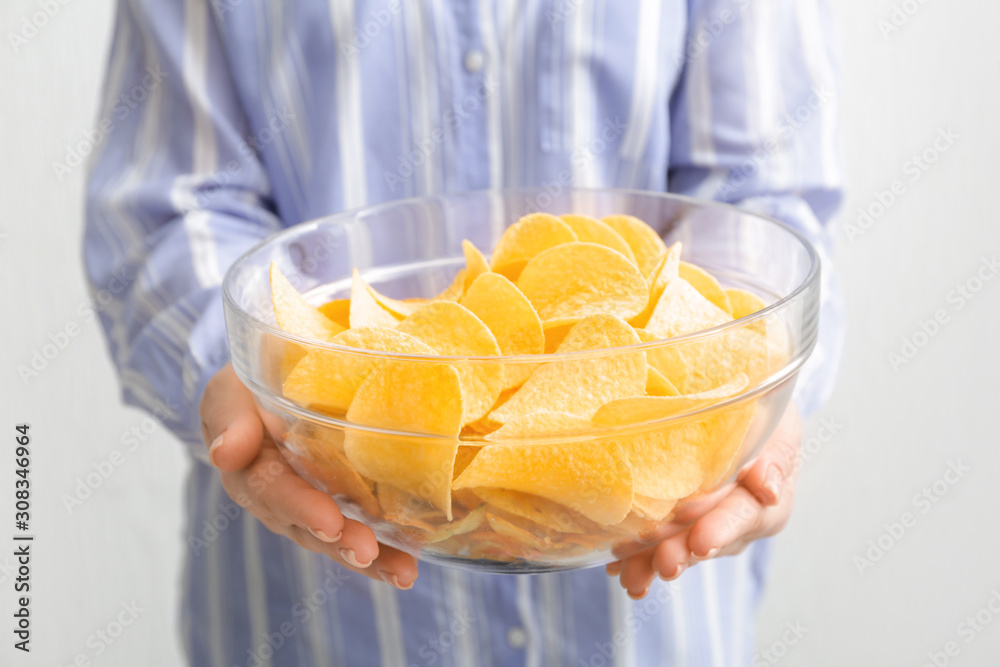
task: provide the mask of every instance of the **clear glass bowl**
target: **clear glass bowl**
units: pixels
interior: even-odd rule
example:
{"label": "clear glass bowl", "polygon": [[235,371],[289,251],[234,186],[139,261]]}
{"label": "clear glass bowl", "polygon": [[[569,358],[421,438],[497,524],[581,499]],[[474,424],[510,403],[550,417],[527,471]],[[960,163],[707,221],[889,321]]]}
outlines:
{"label": "clear glass bowl", "polygon": [[[608,189],[519,190],[471,192],[400,201],[337,214],[287,229],[251,249],[230,268],[224,280],[224,303],[233,367],[264,410],[267,429],[295,470],[316,487],[332,495],[346,515],[372,526],[380,541],[436,563],[494,572],[541,572],[599,565],[637,552],[706,510],[768,438],[789,402],[798,371],[813,349],[817,336],[819,301],[819,258],[804,236],[784,224],[730,206],[659,193]],[[684,259],[711,272],[725,288],[741,288],[761,297],[766,309],[705,331],[626,347],[523,357],[426,357],[360,350],[300,338],[277,329],[270,296],[269,266],[273,261],[313,305],[348,296],[354,267],[381,293],[399,299],[434,296],[449,286],[463,265],[463,238],[488,252],[506,228],[524,214],[540,211],[556,214],[634,215],[652,226],[668,244],[682,240]],[[748,377],[746,386],[736,394],[717,401],[694,401],[668,417],[640,423],[597,424],[583,431],[495,442],[467,427],[458,438],[366,427],[284,398],[281,385],[294,364],[308,352],[319,350],[373,362],[450,364],[463,374],[504,373],[505,378],[528,375],[545,364],[562,364],[595,387],[607,380],[600,369],[678,351],[688,360],[691,388],[699,387],[698,373],[725,357]],[[478,487],[449,488],[486,448],[493,448],[490,466],[479,465]],[[622,469],[619,456],[607,456],[608,449],[652,455]],[[633,493],[663,479],[672,481],[657,497]],[[414,392],[407,397],[422,405],[424,397]],[[651,445],[668,454],[649,454]]]}

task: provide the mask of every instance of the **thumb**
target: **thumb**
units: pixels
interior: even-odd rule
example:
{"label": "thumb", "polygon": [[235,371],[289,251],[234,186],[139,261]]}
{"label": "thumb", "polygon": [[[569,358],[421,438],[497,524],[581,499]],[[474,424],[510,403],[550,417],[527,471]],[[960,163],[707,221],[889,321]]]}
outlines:
{"label": "thumb", "polygon": [[230,363],[228,364],[207,382],[200,409],[203,431],[206,443],[209,447],[209,457],[211,464],[224,471],[232,471],[245,468],[256,458],[261,448],[263,437],[263,426],[252,394],[238,378]]}
{"label": "thumb", "polygon": [[796,472],[800,455],[802,424],[798,410],[794,403],[789,405],[775,431],[766,443],[753,464],[740,475],[740,483],[755,496],[763,506],[777,505],[780,499],[783,482]]}

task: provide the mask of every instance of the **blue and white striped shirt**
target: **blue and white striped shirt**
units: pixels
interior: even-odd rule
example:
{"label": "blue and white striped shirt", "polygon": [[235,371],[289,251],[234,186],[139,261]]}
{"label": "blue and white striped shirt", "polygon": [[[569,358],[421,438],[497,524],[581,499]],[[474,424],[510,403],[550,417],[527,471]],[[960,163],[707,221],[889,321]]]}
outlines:
{"label": "blue and white striped shirt", "polygon": [[[575,184],[673,191],[734,202],[781,218],[802,230],[824,250],[831,245],[827,224],[842,196],[837,144],[836,77],[828,8],[823,0],[298,0],[120,0],[100,119],[102,131],[89,171],[85,252],[88,275],[127,401],[152,411],[174,431],[197,460],[188,483],[189,530],[193,540],[184,577],[183,642],[193,665],[546,665],[749,665],[754,647],[752,621],[762,584],[766,544],[758,543],[741,556],[701,563],[672,585],[657,581],[646,601],[632,602],[601,569],[527,577],[479,575],[422,564],[415,588],[404,593],[354,574],[271,533],[229,500],[207,462],[197,409],[206,382],[228,359],[219,285],[227,266],[254,243],[281,228],[336,211],[405,197],[461,190],[537,185],[555,189]],[[839,346],[840,305],[827,271],[822,339],[801,382],[798,399],[806,411],[818,405],[830,387]]]}

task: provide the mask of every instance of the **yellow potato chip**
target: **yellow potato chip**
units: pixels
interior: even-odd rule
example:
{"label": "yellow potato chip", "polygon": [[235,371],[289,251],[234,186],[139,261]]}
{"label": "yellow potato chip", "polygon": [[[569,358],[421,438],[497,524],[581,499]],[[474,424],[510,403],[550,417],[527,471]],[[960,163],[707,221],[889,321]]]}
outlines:
{"label": "yellow potato chip", "polygon": [[701,432],[695,428],[689,428],[685,425],[662,428],[656,430],[622,436],[615,439],[627,457],[633,472],[633,482],[635,493],[647,498],[664,499],[684,498],[698,489],[704,480],[703,460],[710,455],[709,449],[717,444],[701,436]]}
{"label": "yellow potato chip", "polygon": [[[685,387],[689,376],[688,365],[683,355],[675,345],[667,345],[645,350],[648,363],[668,380],[671,384],[679,389]],[[645,343],[664,340],[644,329],[634,329],[641,341]]]}
{"label": "yellow potato chip", "polygon": [[527,262],[541,252],[556,245],[578,241],[577,236],[567,224],[555,216],[542,213],[536,213],[523,217],[505,231],[493,251],[491,266],[493,270],[504,275],[514,282]]}
{"label": "yellow potato chip", "polygon": [[[483,273],[471,284],[459,303],[479,318],[495,336],[501,354],[507,356],[537,354],[544,352],[545,336],[540,319],[533,306],[514,284],[500,274],[492,273]],[[505,387],[516,387],[523,383],[535,368],[534,364],[519,364],[509,363],[504,365],[506,370]]]}
{"label": "yellow potato chip", "polygon": [[[282,390],[284,396],[293,402],[329,413],[341,414],[347,411],[358,388],[378,361],[379,357],[326,350],[315,349],[308,353],[295,367],[285,381]],[[341,332],[331,339],[331,343],[360,349],[411,354],[437,355],[435,350],[420,340],[404,332],[377,327],[360,327]]]}
{"label": "yellow potato chip", "polygon": [[394,328],[398,325],[400,319],[379,302],[374,292],[356,269],[353,273],[349,318],[351,328],[371,327]]}
{"label": "yellow potato chip", "polygon": [[377,482],[391,484],[408,493],[418,496],[444,512],[450,521],[452,516],[451,489],[453,470],[459,444],[458,436],[462,426],[463,398],[461,380],[455,368],[447,364],[410,361],[386,361],[376,365],[359,387],[347,413],[347,420],[357,424],[389,430],[432,435],[437,437],[394,436],[357,429],[347,429],[345,437],[345,454],[360,474]]}
{"label": "yellow potato chip", "polygon": [[487,510],[485,517],[486,523],[498,534],[509,539],[512,547],[511,552],[518,553],[523,557],[527,555],[524,550],[537,551],[545,550],[546,544],[545,540],[524,526],[519,526],[513,521],[497,512]]}
{"label": "yellow potato chip", "polygon": [[683,278],[678,277],[667,284],[662,293],[645,328],[649,332],[661,338],[667,338],[695,332],[717,326],[731,320],[730,315],[710,302]]}
{"label": "yellow potato chip", "polygon": [[317,309],[307,302],[282,273],[275,262],[271,262],[270,273],[272,302],[278,327],[284,331],[299,336],[324,341],[343,331],[343,327],[330,320]]}
{"label": "yellow potato chip", "polygon": [[679,396],[679,390],[661,373],[657,369],[650,365],[647,369],[647,373],[646,394],[650,396]]}
{"label": "yellow potato chip", "polygon": [[478,248],[468,240],[463,240],[462,245],[466,263],[465,273],[463,279],[463,287],[466,292],[472,284],[481,274],[490,272],[489,264],[484,256]]}
{"label": "yellow potato chip", "polygon": [[551,500],[539,496],[506,489],[482,488],[473,489],[478,496],[492,507],[516,516],[521,517],[550,530],[569,533],[583,533],[590,522],[568,508]]}
{"label": "yellow potato chip", "polygon": [[427,542],[431,544],[441,542],[454,536],[467,534],[480,527],[486,519],[486,509],[484,505],[474,509],[460,519],[440,527],[427,538]]}
{"label": "yellow potato chip", "polygon": [[582,215],[567,214],[559,216],[574,232],[577,236],[579,241],[600,244],[611,248],[621,253],[635,265],[636,259],[631,248],[617,232],[605,223],[590,217]]}
{"label": "yellow potato chip", "polygon": [[681,261],[679,268],[679,275],[686,280],[707,299],[729,315],[732,315],[732,307],[726,292],[714,277],[702,268],[686,262]]}
{"label": "yellow potato chip", "polygon": [[342,495],[355,502],[370,515],[376,517],[380,516],[379,505],[368,483],[355,469],[340,448],[330,443],[324,438],[318,438],[290,433],[284,444],[298,455],[289,459],[298,474],[313,478],[321,490],[332,496]]}
{"label": "yellow potato chip", "polygon": [[700,427],[704,430],[706,439],[711,439],[719,443],[712,454],[705,459],[703,464],[704,474],[702,489],[708,490],[713,488],[732,472],[756,411],[756,400],[724,411],[709,420],[703,420]]}
{"label": "yellow potato chip", "polygon": [[544,328],[545,341],[544,352],[550,354],[555,352],[573,327],[577,324],[577,320],[571,320],[570,322],[556,325]]}
{"label": "yellow potato chip", "polygon": [[617,445],[597,442],[574,442],[562,444],[494,444],[484,447],[466,469],[453,483],[454,489],[483,487],[508,489],[546,498],[567,507],[602,525],[611,525],[620,522],[629,512],[633,499],[632,472],[625,455]]}
{"label": "yellow potato chip", "polygon": [[691,341],[680,346],[689,365],[690,373],[685,383],[678,385],[683,393],[700,392],[726,382],[739,373],[746,374],[750,383],[755,385],[786,364],[789,352],[783,327],[777,322],[767,322],[767,330],[770,335],[766,337],[760,334],[757,325],[764,322],[755,322],[750,325],[733,329],[704,340]]}
{"label": "yellow potato chip", "polygon": [[[726,294],[732,307],[732,313],[733,319],[738,319],[751,315],[764,309],[766,305],[762,299],[756,295],[740,289],[727,289]],[[768,329],[766,321],[758,321],[749,325],[749,328],[763,335]]]}
{"label": "yellow potato chip", "polygon": [[677,503],[676,499],[663,499],[646,497],[636,493],[633,502],[633,510],[643,518],[655,521],[661,521],[667,518],[673,510]]}
{"label": "yellow potato chip", "polygon": [[434,524],[439,522],[443,515],[440,511],[428,504],[422,499],[387,483],[377,483],[375,493],[385,519],[395,524],[429,533],[433,533],[436,529]]}
{"label": "yellow potato chip", "polygon": [[459,270],[450,286],[442,292],[432,299],[432,301],[445,301],[456,302],[460,299],[464,292],[465,285],[465,281],[467,270],[463,268]]}
{"label": "yellow potato chip", "polygon": [[319,311],[325,316],[339,325],[344,329],[350,328],[349,314],[350,312],[350,299],[335,299],[320,306]]}
{"label": "yellow potato chip", "polygon": [[[529,413],[540,412],[566,413],[588,418],[602,405],[618,398],[644,395],[647,377],[645,353],[641,352],[620,352],[603,356],[555,361],[540,365],[518,391],[489,415],[491,421],[502,424]],[[612,348],[636,344],[640,341],[634,330],[619,318],[607,315],[594,315],[586,318],[572,328],[558,349],[559,353]]]}
{"label": "yellow potato chip", "polygon": [[589,315],[600,314],[613,315],[627,320],[645,309],[649,296],[649,286],[634,264],[619,253],[603,245],[576,242],[558,245],[542,252],[526,264],[516,284],[532,304],[543,321],[581,319]]}
{"label": "yellow potato chip", "polygon": [[[427,344],[442,356],[500,356],[500,350],[495,337],[488,327],[468,309],[456,303],[441,301],[424,305],[398,324],[398,330],[411,335]],[[463,410],[463,424],[475,421],[486,415],[496,401],[504,385],[505,373],[502,363],[460,363],[455,366],[462,380]]]}
{"label": "yellow potato chip", "polygon": [[644,277],[650,275],[658,260],[667,249],[665,244],[658,234],[643,221],[633,216],[625,215],[613,215],[604,217],[600,220],[608,225],[620,235],[632,249],[639,268]]}
{"label": "yellow potato chip", "polygon": [[618,399],[602,405],[593,416],[594,423],[608,425],[627,425],[654,421],[698,409],[734,396],[746,388],[749,380],[745,374],[740,373],[728,383],[700,393],[672,396],[641,396]]}
{"label": "yellow potato chip", "polygon": [[590,420],[580,416],[568,413],[543,411],[519,414],[509,420],[500,428],[485,436],[485,439],[494,442],[513,439],[522,439],[526,437],[540,437],[558,434],[571,434],[585,431],[592,427]]}
{"label": "yellow potato chip", "polygon": [[679,274],[680,259],[682,250],[682,244],[678,242],[671,246],[668,250],[658,261],[648,278],[648,282],[650,287],[649,298],[645,307],[640,313],[629,320],[630,324],[638,328],[644,327],[648,323],[649,319],[667,284],[673,279],[677,278]]}
{"label": "yellow potato chip", "polygon": [[729,289],[725,291],[732,308],[732,315],[735,320],[755,313],[763,309],[767,306],[760,297],[744,290],[738,289]]}

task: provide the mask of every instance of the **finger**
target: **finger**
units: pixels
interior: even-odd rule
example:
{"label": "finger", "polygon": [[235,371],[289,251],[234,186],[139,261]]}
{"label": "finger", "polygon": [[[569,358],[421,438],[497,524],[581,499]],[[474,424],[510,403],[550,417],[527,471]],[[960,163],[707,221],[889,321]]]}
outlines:
{"label": "finger", "polygon": [[653,549],[649,549],[624,559],[620,576],[620,584],[627,590],[629,597],[635,600],[642,599],[648,592],[653,579],[654,573],[651,562]]}
{"label": "finger", "polygon": [[656,548],[651,563],[654,570],[661,578],[670,581],[676,579],[683,573],[691,559],[691,553],[688,547],[689,530],[660,543]]}
{"label": "finger", "polygon": [[313,532],[319,539],[331,543],[339,541],[344,527],[345,520],[336,502],[327,494],[315,488],[297,474],[271,447],[252,466],[247,473],[225,473],[224,476],[241,475],[241,481],[254,506],[255,513],[264,512],[273,517],[279,524],[299,526]]}
{"label": "finger", "polygon": [[209,446],[209,457],[213,465],[224,471],[230,471],[244,468],[257,457],[261,447],[263,436],[263,428],[253,396],[236,375],[231,365],[227,364],[207,384],[201,406],[201,418],[205,439]]}
{"label": "finger", "polygon": [[752,465],[740,475],[740,482],[764,505],[770,506],[777,505],[780,501],[784,481],[792,476],[798,464],[801,445],[801,419],[798,411],[792,403],[786,411],[773,435],[765,444],[760,453]]}
{"label": "finger", "polygon": [[754,538],[763,526],[766,512],[753,494],[743,487],[738,487],[715,508],[692,525],[688,539],[688,547],[692,555],[697,559],[702,560],[721,555],[725,549],[727,554],[741,548],[746,540]]}
{"label": "finger", "polygon": [[606,564],[606,573],[610,576],[614,577],[620,575],[623,565],[623,561],[619,560]]}
{"label": "finger", "polygon": [[378,556],[364,567],[358,566],[353,562],[344,559],[338,547],[318,540],[309,533],[298,526],[290,526],[285,533],[288,537],[305,548],[327,556],[345,568],[373,579],[384,581],[400,590],[409,590],[417,578],[418,570],[416,560],[409,554],[382,544]]}

